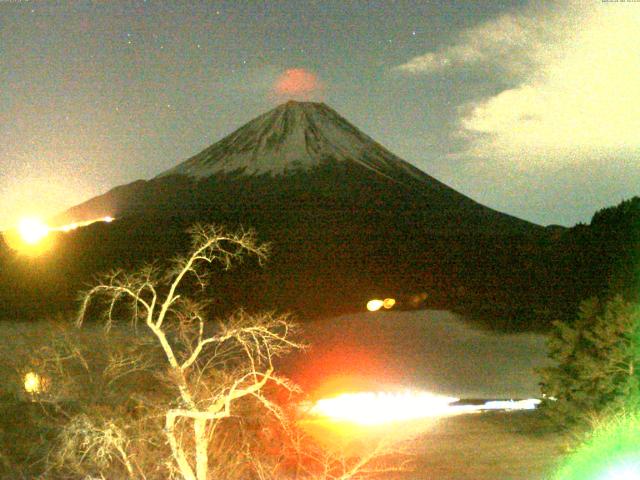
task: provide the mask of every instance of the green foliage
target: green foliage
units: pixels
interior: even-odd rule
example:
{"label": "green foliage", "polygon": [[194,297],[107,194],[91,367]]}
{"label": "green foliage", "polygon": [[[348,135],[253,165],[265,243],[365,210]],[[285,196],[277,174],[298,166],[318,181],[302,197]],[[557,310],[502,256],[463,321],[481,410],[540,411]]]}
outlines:
{"label": "green foliage", "polygon": [[590,227],[593,244],[599,245],[599,258],[595,257],[591,260],[603,262],[608,265],[609,272],[607,276],[609,292],[621,292],[628,298],[640,301],[640,197],[637,196],[622,202],[616,206],[600,210],[594,214]]}
{"label": "green foliage", "polygon": [[605,208],[598,211],[594,214],[591,223],[592,226],[615,226],[617,230],[630,232],[639,226],[640,218],[640,197],[636,196],[630,199],[625,200],[616,206]]}
{"label": "green foliage", "polygon": [[542,378],[541,386],[545,401],[542,408],[558,427],[566,427],[583,421],[592,415],[639,403],[640,397],[639,367],[640,353],[640,308],[618,296],[606,302],[593,298],[581,303],[578,318],[570,323],[556,321],[548,343],[550,357],[555,365],[541,370]]}
{"label": "green foliage", "polygon": [[623,411],[596,426],[585,442],[581,445],[570,455],[552,478],[556,480],[617,480],[638,478],[638,474],[640,470],[638,460],[640,456],[640,415]]}

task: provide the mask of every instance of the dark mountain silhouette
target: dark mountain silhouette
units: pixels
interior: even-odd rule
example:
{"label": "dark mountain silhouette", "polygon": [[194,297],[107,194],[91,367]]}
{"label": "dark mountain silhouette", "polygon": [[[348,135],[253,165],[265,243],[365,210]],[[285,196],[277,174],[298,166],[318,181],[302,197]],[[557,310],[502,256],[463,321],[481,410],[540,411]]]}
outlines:
{"label": "dark mountain silhouette", "polygon": [[[203,205],[203,200],[215,200],[214,191],[224,193],[234,191],[252,204],[262,204],[284,190],[294,193],[307,190],[304,205],[316,204],[320,206],[328,200],[335,199],[352,203],[349,199],[366,197],[367,204],[359,204],[360,208],[386,210],[392,214],[421,211],[419,216],[431,221],[431,229],[492,229],[502,233],[534,231],[540,227],[485,207],[459,193],[401,159],[364,134],[325,104],[290,101],[258,117],[198,154],[149,181],[138,181],[115,189],[69,210],[56,221],[65,223],[90,219],[105,215],[121,216],[142,213],[186,215],[212,205]],[[382,186],[393,193],[384,197],[400,195],[390,206],[369,194]],[[260,188],[260,198],[255,197],[256,192],[244,193],[254,188]]]}
{"label": "dark mountain silhouette", "polygon": [[570,289],[567,296],[569,306],[578,307],[572,303],[593,296],[612,297],[619,293],[631,301],[640,301],[640,197],[636,196],[617,205],[601,209],[594,214],[589,224],[579,224],[561,234],[554,244],[555,262],[555,278],[564,279],[565,289]]}
{"label": "dark mountain silhouette", "polygon": [[4,311],[18,314],[27,307],[38,312],[71,305],[77,290],[95,273],[116,267],[131,268],[145,261],[163,261],[188,247],[187,227],[194,222],[212,222],[233,227],[254,227],[262,239],[272,242],[272,259],[263,271],[251,264],[217,281],[218,297],[224,298],[220,309],[239,305],[294,310],[306,317],[361,310],[366,300],[375,296],[396,296],[401,307],[438,307],[501,316],[514,328],[522,328],[524,320],[532,318],[532,305],[548,305],[550,269],[545,256],[556,232],[485,207],[452,189],[389,152],[324,104],[289,102],[262,115],[200,153],[152,179],[121,186],[68,210],[54,221],[61,224],[109,215],[117,218],[112,224],[96,224],[59,237],[56,251],[45,257],[19,262],[4,252],[11,266],[1,274],[0,282],[10,282],[19,294],[5,300]]}

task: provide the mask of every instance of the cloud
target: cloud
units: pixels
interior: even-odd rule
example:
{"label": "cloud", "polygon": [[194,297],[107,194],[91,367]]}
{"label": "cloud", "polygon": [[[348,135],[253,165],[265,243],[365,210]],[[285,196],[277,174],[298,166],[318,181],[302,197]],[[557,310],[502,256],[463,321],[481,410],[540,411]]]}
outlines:
{"label": "cloud", "polygon": [[412,73],[434,72],[449,67],[462,65],[477,62],[484,58],[484,53],[470,45],[456,45],[438,52],[429,52],[423,55],[415,57],[408,62],[394,68],[397,70]]}
{"label": "cloud", "polygon": [[640,28],[640,4],[631,2],[587,2],[575,0],[559,2],[544,8],[533,2],[529,8],[503,15],[460,33],[452,43],[427,53],[395,68],[396,72],[408,76],[432,77],[431,82],[441,81],[437,74],[445,72],[457,81],[451,87],[454,96],[464,87],[464,101],[458,95],[451,98],[454,119],[448,142],[448,161],[440,170],[447,182],[484,204],[542,224],[555,223],[571,225],[578,221],[588,221],[595,210],[640,193],[640,134]]}
{"label": "cloud", "polygon": [[284,71],[277,79],[274,85],[274,91],[279,97],[294,98],[309,98],[322,91],[322,86],[316,74],[303,68],[292,68]]}
{"label": "cloud", "polygon": [[483,63],[506,67],[514,73],[520,71],[531,64],[535,60],[529,53],[529,46],[534,38],[540,39],[554,36],[554,30],[541,28],[535,18],[524,15],[504,14],[497,18],[474,27],[462,33],[458,42],[424,54],[416,57],[401,65],[394,67],[395,71],[411,74],[430,74],[449,69],[471,66]]}
{"label": "cloud", "polygon": [[605,156],[627,159],[640,148],[640,40],[640,3],[586,2],[576,0],[542,8],[536,5],[518,13],[504,14],[461,33],[457,42],[414,58],[394,70],[408,74],[431,75],[445,70],[470,69],[497,72],[500,83],[511,86],[494,95],[460,106],[458,136],[466,140],[468,147],[461,155],[503,161],[519,167],[574,163]]}
{"label": "cloud", "polygon": [[[556,162],[579,162],[596,156],[619,155],[622,161],[640,148],[640,81],[640,5],[603,3],[594,7],[568,8],[559,21],[558,16],[538,20],[544,29],[554,28],[559,33],[554,42],[541,41],[541,37],[532,36],[528,46],[528,58],[533,60],[517,86],[463,107],[460,125],[462,134],[471,140],[469,153],[477,157],[503,158],[519,162],[520,166],[545,165]],[[509,70],[511,66],[507,59],[504,69]]]}

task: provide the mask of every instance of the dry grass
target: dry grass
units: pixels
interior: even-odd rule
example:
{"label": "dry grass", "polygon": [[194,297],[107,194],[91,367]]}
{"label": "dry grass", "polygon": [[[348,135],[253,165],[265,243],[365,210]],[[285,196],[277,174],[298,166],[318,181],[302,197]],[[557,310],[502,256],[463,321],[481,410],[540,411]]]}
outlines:
{"label": "dry grass", "polygon": [[[523,412],[505,413],[493,412],[440,419],[425,426],[425,431],[414,444],[417,450],[416,470],[412,473],[402,475],[402,480],[543,480],[549,478],[562,456],[563,449],[569,440],[545,429],[538,412]],[[46,321],[35,324],[5,323],[0,325],[0,335],[5,341],[0,343],[0,391],[10,395],[20,388],[20,370],[29,365],[35,351],[47,346],[51,340],[61,333]],[[15,468],[11,468],[10,463],[17,462],[23,466],[31,465],[46,449],[46,445],[21,445],[19,439],[28,437],[46,439],[35,420],[26,423],[25,405],[29,406],[34,418],[42,413],[35,404],[22,403],[21,418],[15,417],[12,421],[7,409],[3,410],[5,428],[15,426],[15,431],[0,431],[0,437],[4,442],[0,449],[0,478],[20,478],[20,476],[6,477],[2,473],[16,473]],[[102,331],[97,325],[74,332],[85,345],[98,349]]]}
{"label": "dry grass", "polygon": [[452,417],[439,420],[428,433],[423,436],[418,444],[418,458],[415,472],[405,477],[406,480],[544,480],[549,478],[561,459],[568,440],[556,433],[547,430],[540,418],[539,412],[527,411],[525,412],[493,412]]}
{"label": "dry grass", "polygon": [[[569,435],[563,436],[550,430],[538,411],[521,411],[517,412],[492,412],[471,414],[435,419],[427,419],[374,427],[359,427],[348,424],[333,424],[320,421],[310,422],[306,429],[313,435],[337,445],[346,440],[370,446],[381,439],[407,440],[412,454],[411,471],[394,475],[392,480],[548,480],[559,464],[567,448],[575,438]],[[391,476],[381,476],[385,480],[390,480]]]}

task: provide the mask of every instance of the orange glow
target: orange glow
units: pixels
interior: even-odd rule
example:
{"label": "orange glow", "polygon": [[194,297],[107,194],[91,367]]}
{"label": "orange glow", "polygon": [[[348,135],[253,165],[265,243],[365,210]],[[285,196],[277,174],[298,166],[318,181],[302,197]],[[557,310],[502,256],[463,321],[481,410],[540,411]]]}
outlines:
{"label": "orange glow", "polygon": [[451,403],[458,401],[457,398],[449,397],[423,392],[406,391],[404,392],[376,392],[346,393],[330,398],[318,400],[309,412],[314,416],[324,417],[334,421],[348,422],[360,425],[379,425],[394,422],[447,415]]}
{"label": "orange glow", "polygon": [[368,311],[374,312],[379,310],[383,307],[384,303],[384,301],[379,299],[373,299],[369,301],[368,300],[366,307]]}
{"label": "orange glow", "polygon": [[29,245],[35,245],[45,238],[49,233],[50,228],[41,220],[37,218],[23,218],[18,225],[18,233],[24,242]]}
{"label": "orange glow", "polygon": [[2,234],[8,246],[12,249],[26,255],[33,256],[39,256],[52,248],[54,242],[50,232],[68,232],[98,222],[103,222],[110,223],[115,219],[110,216],[106,216],[95,219],[86,221],[72,223],[56,227],[51,227],[41,220],[34,217],[25,218],[21,220],[16,228],[4,231]]}
{"label": "orange glow", "polygon": [[291,69],[287,69],[277,80],[275,86],[275,92],[281,96],[288,96],[309,95],[320,89],[320,84],[316,75],[313,73],[303,68],[293,68]]}
{"label": "orange glow", "polygon": [[23,378],[23,383],[24,389],[28,394],[34,395],[46,392],[49,388],[49,380],[34,372],[28,372]]}
{"label": "orange glow", "polygon": [[390,309],[396,304],[396,300],[392,298],[386,298],[383,302],[383,307],[386,309]]}
{"label": "orange glow", "polygon": [[2,232],[3,237],[7,245],[12,249],[22,254],[29,256],[38,256],[43,254],[49,250],[53,244],[53,238],[49,235],[50,229],[42,220],[32,217],[22,219],[16,228]]}

